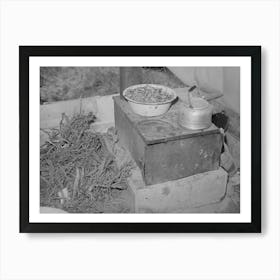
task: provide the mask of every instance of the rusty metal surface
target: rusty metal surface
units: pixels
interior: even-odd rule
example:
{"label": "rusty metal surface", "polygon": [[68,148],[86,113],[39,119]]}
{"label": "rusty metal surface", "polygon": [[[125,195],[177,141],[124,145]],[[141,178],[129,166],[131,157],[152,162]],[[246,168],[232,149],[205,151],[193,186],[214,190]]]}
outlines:
{"label": "rusty metal surface", "polygon": [[213,125],[208,129],[196,131],[185,129],[178,124],[178,106],[181,104],[174,104],[170,111],[161,117],[154,117],[150,118],[139,116],[132,112],[127,102],[123,101],[118,97],[114,97],[115,111],[115,125],[119,135],[120,141],[129,151],[142,171],[143,178],[146,184],[149,185],[177,179],[208,171],[214,170],[219,167],[219,162],[222,145],[222,136],[218,128]]}
{"label": "rusty metal surface", "polygon": [[202,136],[198,136],[191,138],[170,141],[153,145],[147,145],[146,149],[145,158],[144,179],[147,185],[173,180],[212,170],[218,169],[220,156],[222,145],[222,138],[220,134],[215,133]]}
{"label": "rusty metal surface", "polygon": [[[190,138],[195,136],[211,134],[215,133],[219,133],[219,129],[214,125],[213,125],[206,129],[200,130],[191,130],[184,127],[180,125],[179,120],[179,113],[183,105],[180,100],[176,100],[167,113],[163,115],[155,117],[146,117],[135,114],[131,109],[128,103],[122,100],[118,97],[114,97],[114,101],[118,106],[125,114],[127,118],[130,122],[138,131],[140,136],[142,137],[146,144],[152,144],[164,142],[177,139],[181,139]],[[149,131],[148,125],[142,125],[147,123],[145,122],[156,122],[161,123],[156,131],[152,124]]]}

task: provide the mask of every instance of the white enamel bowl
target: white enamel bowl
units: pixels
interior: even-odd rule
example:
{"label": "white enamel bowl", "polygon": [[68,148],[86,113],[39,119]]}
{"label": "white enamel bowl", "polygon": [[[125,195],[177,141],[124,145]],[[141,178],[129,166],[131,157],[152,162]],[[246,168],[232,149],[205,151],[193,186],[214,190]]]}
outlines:
{"label": "white enamel bowl", "polygon": [[140,84],[138,85],[130,86],[124,90],[123,95],[128,102],[131,108],[136,114],[149,117],[162,115],[168,111],[172,103],[177,97],[175,91],[165,86],[153,84],[148,84],[150,86],[156,88],[160,88],[164,91],[166,91],[172,95],[172,99],[166,100],[168,101],[153,103],[144,103],[138,102],[126,96],[127,92],[130,90],[136,89],[140,87],[146,86],[147,84]]}

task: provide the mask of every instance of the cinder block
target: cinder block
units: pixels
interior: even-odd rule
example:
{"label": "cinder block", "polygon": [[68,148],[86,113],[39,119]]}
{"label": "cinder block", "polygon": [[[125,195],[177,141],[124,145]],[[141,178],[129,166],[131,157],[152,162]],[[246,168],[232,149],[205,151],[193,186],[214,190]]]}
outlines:
{"label": "cinder block", "polygon": [[226,195],[227,174],[221,167],[220,169],[199,174],[180,179],[159,184],[151,185],[146,187],[141,177],[141,172],[137,169],[128,181],[130,189],[134,195],[135,205],[135,213],[155,213],[193,212],[193,208],[200,207],[218,202]]}

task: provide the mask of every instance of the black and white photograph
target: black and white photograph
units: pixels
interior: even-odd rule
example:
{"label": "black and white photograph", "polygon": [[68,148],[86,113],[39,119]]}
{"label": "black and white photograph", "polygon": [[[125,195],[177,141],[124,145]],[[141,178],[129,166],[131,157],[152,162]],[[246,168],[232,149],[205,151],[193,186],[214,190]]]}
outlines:
{"label": "black and white photograph", "polygon": [[[25,177],[27,165],[22,164],[21,205],[22,229],[24,224],[43,225],[39,230],[53,231],[65,228],[66,224],[80,224],[75,230],[114,231],[177,231],[175,224],[184,231],[220,230],[225,231],[260,231],[260,186],[256,171],[260,166],[259,133],[260,123],[251,126],[251,111],[256,121],[260,97],[259,77],[260,73],[260,46],[245,47],[148,47],[106,47],[20,46],[21,96],[29,96],[29,100],[21,98],[22,163],[29,158],[29,178]],[[25,136],[29,129],[28,144]],[[25,153],[29,144],[29,156]],[[257,165],[251,165],[252,158]],[[98,229],[96,223],[102,226]]]}
{"label": "black and white photograph", "polygon": [[40,213],[236,213],[240,211],[240,67],[167,67],[145,66],[141,67],[40,67]]}

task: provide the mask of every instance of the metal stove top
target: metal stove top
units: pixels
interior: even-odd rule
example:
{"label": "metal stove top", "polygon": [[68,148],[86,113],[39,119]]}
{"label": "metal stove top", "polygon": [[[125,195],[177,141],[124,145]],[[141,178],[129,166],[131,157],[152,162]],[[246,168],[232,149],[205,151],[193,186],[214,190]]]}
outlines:
{"label": "metal stove top", "polygon": [[115,101],[126,115],[131,123],[137,130],[140,135],[147,144],[151,144],[164,142],[179,139],[211,134],[216,133],[220,130],[213,124],[209,128],[201,130],[191,130],[181,126],[178,120],[180,111],[183,104],[181,100],[179,99],[172,105],[168,112],[160,116],[152,117],[146,117],[135,114],[132,110],[127,102],[119,97],[114,97]]}

